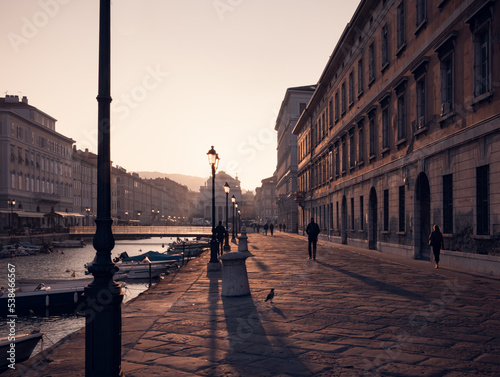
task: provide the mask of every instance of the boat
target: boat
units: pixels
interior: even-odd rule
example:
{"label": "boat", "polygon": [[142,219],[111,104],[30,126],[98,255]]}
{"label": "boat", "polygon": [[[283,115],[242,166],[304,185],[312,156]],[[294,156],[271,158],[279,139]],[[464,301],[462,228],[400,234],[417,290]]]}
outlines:
{"label": "boat", "polygon": [[[30,334],[22,334],[13,336],[9,336],[0,338],[0,373],[8,369],[10,364],[14,367],[18,364],[28,359],[31,355],[35,347],[42,338],[43,332],[35,331]],[[15,346],[14,358],[10,358],[11,346],[13,343]]]}
{"label": "boat", "polygon": [[[46,279],[21,279],[16,282],[15,297],[16,311],[21,310],[37,309],[42,308],[70,307],[75,306],[80,302],[84,289],[92,280],[90,277],[83,279],[64,280]],[[7,310],[8,291],[4,290],[0,292],[0,314]]]}
{"label": "boat", "polygon": [[52,246],[56,248],[82,248],[86,246],[85,242],[82,240],[64,240],[62,241],[54,241],[52,242]]}

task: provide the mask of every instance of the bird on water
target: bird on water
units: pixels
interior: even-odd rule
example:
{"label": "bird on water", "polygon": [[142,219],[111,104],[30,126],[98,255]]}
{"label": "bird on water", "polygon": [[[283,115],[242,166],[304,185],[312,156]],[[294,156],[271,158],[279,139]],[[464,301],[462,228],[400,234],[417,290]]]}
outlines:
{"label": "bird on water", "polygon": [[273,303],[272,301],[274,297],[274,288],[272,288],[265,301],[268,302],[266,301],[271,301],[269,302]]}

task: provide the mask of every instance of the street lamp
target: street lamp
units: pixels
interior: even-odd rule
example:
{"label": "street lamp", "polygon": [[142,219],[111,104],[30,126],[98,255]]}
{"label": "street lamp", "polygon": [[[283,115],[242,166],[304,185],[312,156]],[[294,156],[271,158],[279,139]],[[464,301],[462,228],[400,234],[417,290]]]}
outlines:
{"label": "street lamp", "polygon": [[230,191],[230,187],[227,182],[225,182],[224,189],[226,196],[226,205],[225,209],[226,219],[226,227],[225,242],[224,251],[230,251],[229,239],[228,226],[228,195]]}
{"label": "street lamp", "polygon": [[16,203],[15,199],[10,199],[10,197],[7,201],[11,211],[9,218],[9,228],[12,228],[13,216],[13,209]]}
{"label": "street lamp", "polygon": [[238,234],[238,203],[235,203],[236,215],[235,221],[235,225],[236,237]]}
{"label": "street lamp", "polygon": [[93,240],[93,246],[96,251],[94,261],[88,269],[93,276],[93,280],[84,290],[84,296],[87,300],[85,342],[85,376],[102,376],[117,377],[123,375],[121,364],[121,305],[123,298],[120,285],[113,281],[113,275],[118,270],[111,258],[111,251],[114,247],[115,243],[112,232],[111,203],[111,185],[110,130],[111,122],[110,118],[111,88],[110,72],[111,62],[111,29],[110,25],[111,15],[111,0],[100,0],[99,19],[99,39],[98,110],[97,205],[96,230]]}
{"label": "street lamp", "polygon": [[87,226],[89,226],[90,216],[90,211],[91,211],[90,207],[86,207],[85,209],[87,217]]}
{"label": "street lamp", "polygon": [[218,167],[219,159],[218,155],[212,145],[211,148],[207,153],[209,165],[211,166],[212,180],[212,227],[211,250],[211,256],[210,261],[207,268],[208,271],[216,271],[220,269],[220,265],[217,256],[218,248],[218,244],[215,233],[215,174]]}
{"label": "street lamp", "polygon": [[232,242],[236,241],[235,240],[235,207],[236,199],[234,195],[233,194],[231,198],[233,210],[232,215]]}

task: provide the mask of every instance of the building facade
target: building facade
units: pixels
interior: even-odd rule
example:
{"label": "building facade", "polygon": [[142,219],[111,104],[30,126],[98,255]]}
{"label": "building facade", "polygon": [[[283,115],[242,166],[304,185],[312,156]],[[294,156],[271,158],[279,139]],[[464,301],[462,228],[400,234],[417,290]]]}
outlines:
{"label": "building facade", "polygon": [[324,235],[334,241],[422,259],[429,259],[428,237],[434,224],[438,224],[444,232],[446,250],[498,254],[498,239],[500,234],[500,94],[497,87],[500,80],[500,71],[492,69],[500,65],[500,6],[496,1],[450,0],[445,1],[407,0],[362,0],[326,65],[310,102],[293,131],[298,137],[298,153],[299,159],[297,201],[301,207],[300,228],[304,228],[309,217],[314,215]]}
{"label": "building facade", "polygon": [[[0,221],[2,227],[31,228],[61,225],[60,221],[67,223],[83,216],[72,216],[73,208],[72,183],[72,139],[56,132],[56,119],[28,104],[28,100],[25,96],[20,100],[18,96],[8,95],[4,98],[0,98]],[[54,216],[44,216],[51,212]],[[16,202],[14,206],[10,205],[12,201]]]}
{"label": "building facade", "polygon": [[277,193],[278,223],[285,226],[286,231],[293,232],[298,232],[298,206],[294,199],[295,192],[297,191],[297,137],[292,132],[300,115],[306,107],[316,87],[313,85],[308,86],[288,88],[280,108],[275,128],[277,132],[277,167],[276,172],[277,176],[276,189]]}
{"label": "building facade", "polygon": [[256,193],[254,201],[254,206],[257,224],[261,225],[268,224],[278,225],[279,223],[276,184],[277,180],[276,171],[273,176],[262,180],[262,186],[255,189]]}
{"label": "building facade", "polygon": [[[215,222],[222,221],[225,225],[226,217],[225,211],[226,205],[226,195],[224,189],[226,181],[230,187],[230,191],[228,195],[228,225],[231,227],[233,216],[231,197],[234,195],[237,203],[240,207],[242,203],[242,196],[241,185],[238,176],[234,178],[225,172],[221,171],[215,174]],[[200,187],[200,191],[198,213],[203,214],[203,218],[211,224],[212,220],[212,176],[205,181],[205,185]]]}

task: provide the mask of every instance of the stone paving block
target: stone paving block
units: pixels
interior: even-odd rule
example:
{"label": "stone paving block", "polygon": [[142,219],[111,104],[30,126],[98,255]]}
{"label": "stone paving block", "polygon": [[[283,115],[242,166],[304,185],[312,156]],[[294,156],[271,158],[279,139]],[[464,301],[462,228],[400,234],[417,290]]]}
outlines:
{"label": "stone paving block", "polygon": [[173,356],[171,355],[166,357],[162,355],[163,357],[154,360],[154,364],[157,365],[165,366],[172,369],[177,370],[184,372],[191,373],[196,373],[201,370],[209,367],[213,366],[213,362],[199,357],[193,357]]}

